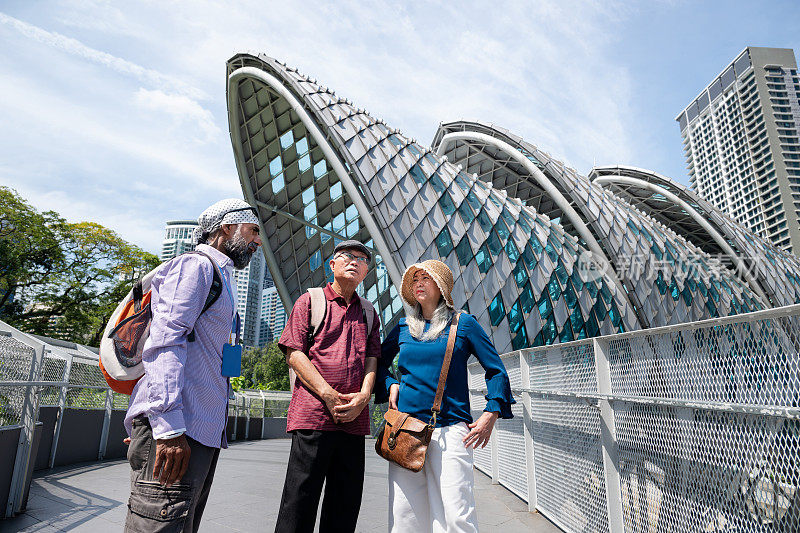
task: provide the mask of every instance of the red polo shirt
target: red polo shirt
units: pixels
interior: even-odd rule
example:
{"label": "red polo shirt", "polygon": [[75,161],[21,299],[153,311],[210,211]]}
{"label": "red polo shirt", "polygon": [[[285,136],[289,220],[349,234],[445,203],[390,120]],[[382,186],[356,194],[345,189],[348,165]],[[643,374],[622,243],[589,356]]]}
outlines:
{"label": "red polo shirt", "polygon": [[[372,333],[367,340],[367,327],[360,300],[355,293],[348,303],[332,289],[330,283],[323,289],[326,298],[327,310],[321,329],[309,348],[308,339],[310,316],[310,296],[307,292],[302,294],[295,303],[279,341],[279,346],[284,350],[298,350],[305,353],[327,383],[339,393],[351,393],[360,391],[364,380],[366,357],[380,357],[379,317],[376,311]],[[296,379],[288,412],[287,431],[302,429],[345,432],[358,435],[370,434],[369,409],[365,408],[356,419],[348,423],[336,424],[322,399],[305,386],[300,379]]]}

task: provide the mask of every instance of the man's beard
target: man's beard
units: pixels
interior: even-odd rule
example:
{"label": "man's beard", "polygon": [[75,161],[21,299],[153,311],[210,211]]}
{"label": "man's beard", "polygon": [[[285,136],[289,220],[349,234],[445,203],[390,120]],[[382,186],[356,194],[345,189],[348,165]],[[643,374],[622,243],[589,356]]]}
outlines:
{"label": "man's beard", "polygon": [[226,254],[232,261],[235,269],[240,270],[244,268],[248,265],[251,258],[258,246],[253,243],[248,243],[241,234],[240,230],[238,227],[235,233],[224,245],[224,250]]}

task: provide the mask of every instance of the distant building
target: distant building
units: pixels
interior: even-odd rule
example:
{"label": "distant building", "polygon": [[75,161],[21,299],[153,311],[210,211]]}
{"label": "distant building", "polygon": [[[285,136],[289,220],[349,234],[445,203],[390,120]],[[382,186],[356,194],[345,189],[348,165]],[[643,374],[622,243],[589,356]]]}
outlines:
{"label": "distant building", "polygon": [[234,270],[234,277],[236,288],[237,307],[242,323],[242,343],[246,346],[260,346],[267,343],[262,341],[261,324],[261,309],[265,271],[265,261],[262,253],[259,249],[253,256],[249,264],[243,270]]}
{"label": "distant building", "polygon": [[731,62],[676,118],[681,130],[691,187],[713,205],[747,228],[780,248],[798,254],[800,249],[800,138],[797,134],[800,129],[800,84],[794,52],[790,49],[748,47]]}
{"label": "distant building", "polygon": [[280,300],[277,290],[274,285],[264,289],[262,301],[261,327],[262,341],[262,345],[272,342],[276,342],[280,337],[286,323],[286,312],[284,307]]}
{"label": "distant building", "polygon": [[162,243],[161,260],[166,261],[188,251],[194,250],[194,246],[192,243],[192,232],[198,225],[197,221],[189,220],[177,220],[166,222],[165,236]]}

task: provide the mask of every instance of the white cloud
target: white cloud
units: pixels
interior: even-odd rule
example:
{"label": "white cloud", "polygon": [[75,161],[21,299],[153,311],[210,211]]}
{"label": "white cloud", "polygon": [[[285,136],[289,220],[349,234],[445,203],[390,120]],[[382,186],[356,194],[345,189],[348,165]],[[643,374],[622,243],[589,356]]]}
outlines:
{"label": "white cloud", "polygon": [[[629,160],[636,144],[625,128],[632,118],[626,104],[632,85],[628,70],[615,64],[607,50],[625,16],[615,4],[547,0],[534,3],[504,3],[503,8],[478,2],[467,4],[407,4],[347,1],[316,4],[251,0],[229,4],[200,0],[181,5],[145,0],[134,7],[96,0],[47,4],[33,14],[13,16],[0,13],[0,39],[17,51],[0,60],[1,120],[22,135],[0,134],[1,149],[26,169],[35,168],[14,154],[28,153],[60,165],[48,178],[29,178],[28,192],[57,190],[91,212],[91,204],[126,214],[125,202],[110,200],[102,191],[131,196],[146,208],[142,218],[192,217],[220,195],[235,194],[239,187],[227,132],[224,72],[225,61],[239,51],[264,52],[302,70],[423,144],[429,144],[438,122],[465,118],[487,120],[507,128],[586,172],[595,158],[612,162]],[[21,173],[0,173],[0,179],[21,183]],[[157,233],[150,232],[147,247],[153,250]],[[130,221],[102,215],[115,223],[130,225]],[[127,237],[128,228],[113,227]],[[160,199],[154,191],[169,190]]]}
{"label": "white cloud", "polygon": [[[194,100],[184,95],[168,94],[160,90],[150,90],[143,88],[139,88],[134,95],[133,100],[136,105],[145,110],[170,115],[179,127],[194,126],[199,128],[203,142],[215,141],[225,141],[221,136],[221,129],[216,125],[214,117],[211,112],[200,105]],[[184,130],[180,132],[188,137],[192,137],[192,132]]]}

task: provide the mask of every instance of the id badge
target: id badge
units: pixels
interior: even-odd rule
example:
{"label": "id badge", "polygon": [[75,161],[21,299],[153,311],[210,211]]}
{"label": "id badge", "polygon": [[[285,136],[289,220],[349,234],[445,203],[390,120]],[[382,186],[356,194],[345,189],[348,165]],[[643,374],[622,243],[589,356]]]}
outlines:
{"label": "id badge", "polygon": [[222,349],[222,365],[221,372],[223,377],[237,377],[241,375],[242,349],[242,345],[233,345],[225,343]]}

